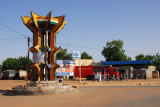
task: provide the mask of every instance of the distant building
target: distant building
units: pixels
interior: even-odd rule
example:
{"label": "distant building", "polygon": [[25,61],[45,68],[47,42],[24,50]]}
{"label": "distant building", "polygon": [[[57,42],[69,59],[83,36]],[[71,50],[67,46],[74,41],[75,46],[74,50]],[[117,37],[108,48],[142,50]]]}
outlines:
{"label": "distant building", "polygon": [[[135,61],[110,61],[102,62],[102,65],[112,65],[112,66],[117,68],[118,69],[120,74],[121,74],[125,77],[128,76],[128,78],[134,78],[134,79],[136,78],[143,79],[141,78],[146,79],[152,78],[152,72],[155,71],[155,67],[153,66],[149,66],[150,65],[152,64],[152,60],[137,60]],[[146,68],[142,69],[132,69],[134,68],[132,67],[138,65],[142,65]],[[148,66],[148,68],[146,67]]]}
{"label": "distant building", "polygon": [[[80,59],[80,66],[86,66],[93,65],[93,61],[95,60],[92,59]],[[79,66],[79,59],[75,59],[74,64],[74,66]]]}

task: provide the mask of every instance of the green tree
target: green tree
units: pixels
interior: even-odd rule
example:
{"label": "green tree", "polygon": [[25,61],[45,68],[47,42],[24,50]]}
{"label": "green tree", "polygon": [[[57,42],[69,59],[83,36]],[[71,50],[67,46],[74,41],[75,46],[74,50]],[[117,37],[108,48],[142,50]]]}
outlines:
{"label": "green tree", "polygon": [[93,59],[91,55],[90,57],[87,53],[88,52],[83,52],[81,55],[81,59]]}
{"label": "green tree", "polygon": [[145,58],[145,60],[153,60],[154,56],[150,55],[146,55]]}
{"label": "green tree", "polygon": [[[4,61],[3,62],[2,69],[5,70],[7,70],[12,69],[17,70],[16,67],[17,62],[18,64],[17,59],[13,58],[8,58]],[[16,63],[16,64],[15,65],[15,63]]]}
{"label": "green tree", "polygon": [[[17,62],[18,66],[17,69],[20,70],[20,69],[23,70],[27,70],[28,68],[28,57],[21,57],[23,56],[20,57],[16,60],[18,60],[18,64]],[[31,59],[30,61],[29,59],[29,65],[33,64],[32,63]]]}
{"label": "green tree", "polygon": [[[18,70],[27,70],[28,66],[28,57],[21,57],[17,58],[7,58],[7,59],[3,61],[2,68],[2,70],[11,70],[9,69]],[[33,61],[29,60],[29,64],[32,64],[32,62]]]}
{"label": "green tree", "polygon": [[[143,54],[140,54],[136,56],[135,59],[138,60],[146,60],[145,57],[147,57]],[[136,69],[140,69],[143,68],[150,66],[148,65],[134,65],[135,70]]]}
{"label": "green tree", "polygon": [[149,55],[140,54],[136,56],[135,59],[138,60],[151,60],[155,57],[151,55]]}
{"label": "green tree", "polygon": [[146,55],[140,54],[135,57],[136,60],[152,60],[152,65],[156,66],[156,68],[159,72],[160,70],[160,56],[158,52],[156,55]]}
{"label": "green tree", "polygon": [[153,65],[157,67],[156,68],[159,72],[160,70],[160,56],[158,52],[156,55],[153,55],[153,58],[152,62],[153,60]]}
{"label": "green tree", "polygon": [[135,59],[138,60],[145,60],[145,56],[142,54],[140,54],[136,56]]}
{"label": "green tree", "polygon": [[64,48],[60,47],[59,48],[61,51],[57,53],[56,58],[58,60],[72,60],[72,54],[71,53],[67,53],[67,49],[62,49]]}
{"label": "green tree", "polygon": [[123,43],[124,45],[123,41],[119,40],[114,40],[111,42],[107,42],[106,47],[103,47],[102,53],[101,53],[104,57],[106,61],[120,61],[131,60],[131,57],[127,57],[127,56],[124,52],[126,51],[124,50],[123,49]]}
{"label": "green tree", "polygon": [[2,71],[2,65],[0,65],[0,74]]}

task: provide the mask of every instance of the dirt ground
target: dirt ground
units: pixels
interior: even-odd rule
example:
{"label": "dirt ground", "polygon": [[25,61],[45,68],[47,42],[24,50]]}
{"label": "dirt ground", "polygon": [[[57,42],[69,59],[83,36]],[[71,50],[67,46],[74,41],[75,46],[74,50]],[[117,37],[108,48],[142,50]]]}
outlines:
{"label": "dirt ground", "polygon": [[70,94],[53,95],[39,96],[9,96],[3,95],[4,91],[8,89],[8,90],[12,89],[12,87],[20,85],[24,85],[30,81],[16,80],[0,80],[0,107],[34,107],[44,107],[42,106],[49,107],[60,107],[64,106],[71,107],[100,107],[104,107],[108,106],[113,107],[135,107],[139,106],[152,107],[150,106],[159,107],[160,105],[160,79],[151,79],[149,80],[132,80],[124,81],[126,80],[120,81],[105,81],[101,82],[93,81],[88,81],[82,80],[82,82],[76,81],[64,81],[63,84],[70,84],[74,86],[78,86],[79,88],[79,92],[74,93]]}
{"label": "dirt ground", "polygon": [[139,80],[131,79],[127,80],[129,81],[124,80],[120,81],[120,80],[104,81],[100,82],[96,81],[86,81],[84,78],[80,83],[79,80],[75,81],[66,81],[62,82],[65,84],[69,84],[77,86],[160,86],[160,79],[137,79]]}

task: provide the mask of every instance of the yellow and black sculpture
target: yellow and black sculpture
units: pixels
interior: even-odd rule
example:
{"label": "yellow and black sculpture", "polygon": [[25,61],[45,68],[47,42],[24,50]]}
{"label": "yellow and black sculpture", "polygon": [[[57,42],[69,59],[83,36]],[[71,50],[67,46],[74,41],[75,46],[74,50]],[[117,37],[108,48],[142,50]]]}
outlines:
{"label": "yellow and black sculpture", "polygon": [[33,47],[29,49],[33,54],[33,64],[30,66],[33,70],[33,80],[36,81],[40,81],[44,80],[45,81],[54,81],[56,78],[55,70],[58,66],[56,63],[56,54],[59,50],[56,46],[56,34],[63,28],[66,23],[66,21],[64,21],[65,16],[51,17],[51,12],[45,17],[40,16],[32,12],[31,13],[31,17],[22,16],[23,23],[33,32]]}

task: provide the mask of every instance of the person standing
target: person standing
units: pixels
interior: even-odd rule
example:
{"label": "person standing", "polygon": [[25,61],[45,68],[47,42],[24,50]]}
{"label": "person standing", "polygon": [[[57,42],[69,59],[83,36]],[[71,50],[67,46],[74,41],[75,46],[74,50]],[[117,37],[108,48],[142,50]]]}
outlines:
{"label": "person standing", "polygon": [[120,80],[122,81],[123,76],[121,72],[120,75]]}

